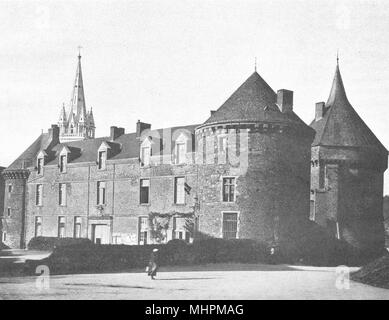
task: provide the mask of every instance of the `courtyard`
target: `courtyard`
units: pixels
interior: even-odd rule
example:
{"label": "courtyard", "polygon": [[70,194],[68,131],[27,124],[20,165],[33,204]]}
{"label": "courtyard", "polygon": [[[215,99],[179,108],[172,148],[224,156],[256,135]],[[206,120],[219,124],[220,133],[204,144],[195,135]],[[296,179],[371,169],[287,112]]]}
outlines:
{"label": "courtyard", "polygon": [[[279,265],[244,264],[211,264],[207,265],[178,267],[162,267],[155,281],[147,277],[143,270],[131,270],[121,273],[38,276],[10,276],[4,275],[0,277],[0,299],[94,299],[188,299],[192,300],[201,299],[330,299],[389,299],[389,290],[381,289],[351,281],[346,285],[341,284],[346,282],[339,281],[340,274],[338,268]],[[6,256],[0,257],[0,268],[13,266],[17,268],[22,265],[25,259],[41,259],[50,253],[13,251]],[[349,268],[350,273],[358,268]]]}

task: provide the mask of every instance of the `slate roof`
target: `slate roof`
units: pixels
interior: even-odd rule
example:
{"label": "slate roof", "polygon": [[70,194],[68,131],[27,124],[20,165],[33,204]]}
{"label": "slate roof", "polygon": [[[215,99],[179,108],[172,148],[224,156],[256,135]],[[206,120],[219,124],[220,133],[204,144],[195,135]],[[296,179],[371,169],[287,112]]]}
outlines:
{"label": "slate roof", "polygon": [[27,167],[33,165],[32,161],[36,157],[40,150],[44,150],[48,145],[49,141],[49,134],[47,133],[42,133],[20,156],[9,166],[5,169],[7,170],[18,169],[22,169]]}
{"label": "slate roof", "polygon": [[337,64],[333,82],[329,97],[325,106],[325,112],[323,117],[317,121],[313,120],[311,126],[316,132],[315,138],[312,144],[314,146],[320,145],[333,146],[360,147],[376,147],[387,153],[385,148],[357,113],[348,100],[344,87],[339,67]]}
{"label": "slate roof", "polygon": [[[45,165],[54,165],[59,163],[59,154],[63,147],[66,146],[71,150],[77,150],[77,154],[75,158],[71,156],[69,163],[75,163],[96,162],[98,150],[104,140],[109,145],[116,149],[113,156],[108,159],[110,160],[127,159],[139,157],[139,141],[136,137],[136,133],[129,133],[123,135],[111,142],[110,137],[101,137],[93,139],[88,139],[57,144],[52,149],[47,151],[54,154]],[[15,170],[25,168],[35,165],[36,158],[39,152],[46,149],[49,145],[49,133],[43,133],[35,140],[33,144],[22,153],[6,170]],[[193,135],[194,131],[198,124],[194,125],[180,126],[168,128],[172,133],[176,130],[187,130]],[[150,135],[163,137],[163,129],[151,130]]]}
{"label": "slate roof", "polygon": [[306,125],[292,110],[292,112],[282,113],[276,103],[277,99],[277,95],[273,90],[256,71],[224,102],[224,104],[215,112],[211,116],[202,126],[209,124],[228,122],[234,121],[239,122],[249,121],[250,122],[260,122],[264,121],[269,122],[288,122]]}

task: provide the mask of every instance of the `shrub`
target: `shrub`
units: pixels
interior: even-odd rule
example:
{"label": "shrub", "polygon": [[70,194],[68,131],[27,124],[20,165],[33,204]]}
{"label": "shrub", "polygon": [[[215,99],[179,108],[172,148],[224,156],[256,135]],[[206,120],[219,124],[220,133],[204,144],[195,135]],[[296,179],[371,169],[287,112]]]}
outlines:
{"label": "shrub", "polygon": [[47,237],[36,237],[31,239],[28,245],[28,249],[33,250],[39,250],[50,251],[57,247],[72,246],[90,246],[94,243],[89,239],[83,238],[67,238]]}
{"label": "shrub", "polygon": [[356,265],[360,264],[364,260],[360,260],[362,256],[358,249],[354,248],[345,241],[336,239],[335,237],[329,234],[326,229],[311,221],[301,221],[292,228],[288,228],[288,230],[283,236],[280,242],[280,250],[283,256],[288,263],[301,263],[319,266]]}
{"label": "shrub", "polygon": [[375,260],[364,266],[359,270],[355,272],[350,276],[352,280],[371,285],[384,288],[389,289],[389,255],[387,252],[380,258]]}
{"label": "shrub", "polygon": [[159,249],[158,260],[159,266],[178,265],[187,265],[228,262],[247,263],[263,262],[264,263],[268,261],[268,251],[266,246],[262,243],[252,240],[235,240],[209,239],[195,242],[192,244],[187,244],[183,241],[179,240],[173,240],[164,245],[126,246],[128,245],[93,245],[83,246],[71,244],[69,245],[57,246],[49,257],[41,261],[34,262],[30,261],[26,264],[28,273],[33,273],[37,264],[44,264],[48,265],[52,274],[80,273],[91,272],[113,272],[145,267],[149,260],[151,252],[155,248]]}

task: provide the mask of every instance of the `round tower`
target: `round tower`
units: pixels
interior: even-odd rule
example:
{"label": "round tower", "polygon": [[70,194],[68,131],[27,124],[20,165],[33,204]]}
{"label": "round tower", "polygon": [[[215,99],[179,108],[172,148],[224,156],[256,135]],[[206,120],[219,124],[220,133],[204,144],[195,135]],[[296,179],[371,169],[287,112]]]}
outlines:
{"label": "round tower", "polygon": [[314,137],[314,131],[301,120],[293,111],[293,91],[281,89],[276,94],[257,72],[254,72],[217,111],[211,111],[211,117],[195,130],[198,143],[199,182],[202,187],[199,195],[200,205],[199,232],[223,238],[249,238],[272,242],[277,242],[284,229],[291,228],[293,223],[309,215],[310,146]]}
{"label": "round tower", "polygon": [[356,112],[348,100],[344,87],[338,63],[330,93],[327,103],[322,102],[316,103],[316,114],[311,126],[316,132],[312,147],[311,172],[311,219],[327,229],[334,236],[345,241],[368,254],[380,253],[384,248],[383,201],[383,174],[387,167],[388,152]]}

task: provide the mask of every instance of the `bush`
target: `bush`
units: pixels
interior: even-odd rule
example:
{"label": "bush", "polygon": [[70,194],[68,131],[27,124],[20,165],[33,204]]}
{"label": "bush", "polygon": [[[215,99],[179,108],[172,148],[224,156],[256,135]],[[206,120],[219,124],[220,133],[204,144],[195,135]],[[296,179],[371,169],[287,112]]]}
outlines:
{"label": "bush", "polygon": [[280,242],[280,250],[283,256],[288,263],[300,263],[318,266],[359,265],[363,262],[362,255],[359,250],[353,247],[343,240],[339,240],[329,234],[326,229],[313,222],[304,220],[297,223],[294,228],[288,228],[288,230],[283,236]]}
{"label": "bush", "polygon": [[33,250],[37,250],[50,251],[57,247],[72,246],[90,246],[94,243],[89,239],[83,238],[67,238],[47,237],[36,237],[31,239],[28,245],[28,249]]}
{"label": "bush", "polygon": [[352,280],[371,285],[384,288],[389,289],[389,255],[387,252],[385,255],[378,259],[371,262],[352,274],[351,277]]}
{"label": "bush", "polygon": [[128,245],[95,245],[81,246],[72,244],[68,245],[57,246],[54,250],[51,256],[41,261],[28,261],[27,268],[29,273],[34,272],[37,264],[44,264],[48,265],[52,274],[82,273],[89,272],[111,272],[127,270],[137,268],[145,268],[148,263],[153,248],[159,248],[158,259],[159,266],[186,265],[229,262],[244,263],[255,263],[259,262],[266,263],[269,259],[267,247],[262,243],[252,240],[234,240],[210,239],[195,242],[192,244],[187,244],[181,240],[173,240],[164,245],[126,246]]}

